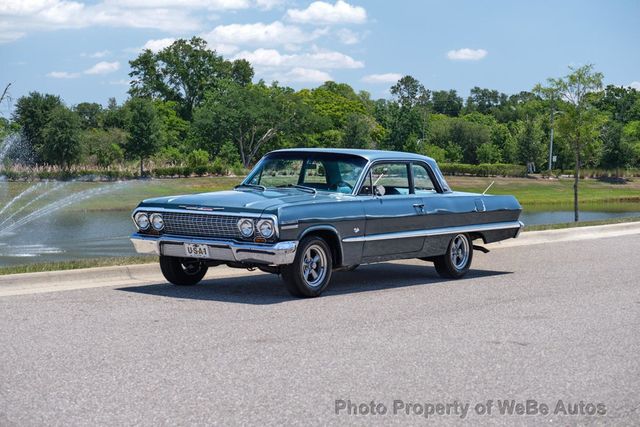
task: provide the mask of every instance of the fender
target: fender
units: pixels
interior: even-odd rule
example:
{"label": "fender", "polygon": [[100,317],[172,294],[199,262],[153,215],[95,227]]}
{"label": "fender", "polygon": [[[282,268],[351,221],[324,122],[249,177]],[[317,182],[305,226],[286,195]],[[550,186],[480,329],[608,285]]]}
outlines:
{"label": "fender", "polygon": [[298,241],[302,240],[306,236],[313,232],[320,231],[329,232],[335,236],[335,242],[329,242],[336,244],[338,266],[342,263],[343,257],[343,251],[341,234],[334,226],[326,224],[321,225],[314,225],[307,228],[302,231],[298,236]]}

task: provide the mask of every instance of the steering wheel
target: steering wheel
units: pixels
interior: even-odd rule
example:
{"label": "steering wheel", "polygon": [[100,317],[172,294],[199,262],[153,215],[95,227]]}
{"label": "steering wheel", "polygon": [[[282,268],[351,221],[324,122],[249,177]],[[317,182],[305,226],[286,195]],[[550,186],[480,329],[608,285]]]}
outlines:
{"label": "steering wheel", "polygon": [[342,180],[332,184],[330,188],[333,189],[338,190],[339,187],[344,186],[348,187],[351,192],[352,192],[354,187],[352,185],[345,181]]}

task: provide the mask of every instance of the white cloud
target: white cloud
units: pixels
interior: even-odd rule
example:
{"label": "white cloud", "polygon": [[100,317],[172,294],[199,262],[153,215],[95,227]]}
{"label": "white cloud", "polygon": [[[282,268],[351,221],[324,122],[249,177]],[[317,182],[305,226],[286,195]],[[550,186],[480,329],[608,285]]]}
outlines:
{"label": "white cloud", "polygon": [[215,10],[219,11],[224,10],[230,10],[245,9],[250,7],[252,3],[248,0],[137,0],[133,1],[129,0],[105,0],[102,2],[112,5],[124,7],[130,7],[134,4],[136,8],[177,8],[200,9]]}
{"label": "white cloud", "polygon": [[63,71],[53,71],[49,73],[48,72],[47,76],[52,78],[61,79],[71,79],[76,78],[80,76],[80,73],[74,73]]}
{"label": "white cloud", "polygon": [[234,46],[241,45],[267,46],[280,45],[295,45],[311,41],[326,33],[325,31],[315,31],[307,33],[297,26],[286,25],[278,21],[268,24],[261,23],[220,25],[209,32],[201,35],[211,46],[222,45]]}
{"label": "white cloud", "polygon": [[287,16],[291,21],[303,23],[318,24],[328,24],[349,23],[360,24],[366,22],[367,18],[366,10],[362,7],[358,6],[354,6],[342,0],[338,0],[335,4],[328,3],[323,1],[316,1],[312,3],[305,9],[291,9],[287,10]]}
{"label": "white cloud", "polygon": [[256,6],[261,9],[265,10],[269,10],[279,6],[283,5],[285,1],[283,0],[256,0]]}
{"label": "white cloud", "polygon": [[337,37],[343,44],[350,45],[359,43],[361,40],[361,36],[355,32],[345,28],[340,30],[336,32]]}
{"label": "white cloud", "polygon": [[88,54],[84,53],[81,56],[98,59],[101,58],[105,57],[111,54],[112,53],[108,50],[101,50],[103,51],[98,51],[91,53]]}
{"label": "white cloud", "polygon": [[296,67],[290,71],[280,76],[275,79],[285,82],[294,82],[317,83],[323,83],[326,81],[333,80],[330,74],[326,72],[314,69],[307,68],[301,67]]}
{"label": "white cloud", "polygon": [[120,63],[116,61],[114,62],[109,62],[103,61],[96,64],[90,68],[84,71],[85,74],[93,75],[104,74],[108,74],[117,71],[120,67]]}
{"label": "white cloud", "polygon": [[194,32],[203,29],[203,22],[211,16],[211,11],[246,9],[254,5],[265,9],[274,5],[280,0],[105,0],[89,3],[70,0],[1,0],[0,5],[0,43],[14,41],[32,31],[48,31],[60,29],[75,29],[99,26],[117,28],[124,27],[154,29],[174,33]]}
{"label": "white cloud", "polygon": [[128,86],[130,83],[130,81],[126,79],[118,79],[120,80],[115,80],[107,82],[111,85],[115,85]]}
{"label": "white cloud", "polygon": [[629,86],[630,87],[640,91],[640,81],[634,81],[630,83]]}
{"label": "white cloud", "polygon": [[253,51],[243,51],[237,54],[235,58],[242,58],[247,60],[253,64],[256,68],[284,68],[299,67],[321,69],[355,69],[364,67],[364,63],[340,52],[324,50],[318,50],[311,52],[297,54],[281,54],[277,49],[268,49],[260,48]]}
{"label": "white cloud", "polygon": [[461,49],[448,51],[447,54],[448,59],[453,60],[459,60],[474,61],[483,59],[488,53],[485,49],[477,49],[463,48]]}
{"label": "white cloud", "polygon": [[365,83],[374,84],[380,84],[384,83],[388,84],[391,83],[395,83],[402,78],[403,75],[398,73],[386,73],[382,74],[372,74],[364,76],[361,80]]}
{"label": "white cloud", "polygon": [[143,45],[142,50],[148,49],[155,53],[156,53],[172,44],[176,40],[173,38],[163,38],[161,39],[152,39],[148,41]]}
{"label": "white cloud", "polygon": [[231,44],[219,43],[209,43],[208,45],[209,49],[215,50],[217,54],[225,56],[231,55],[239,50],[238,46],[236,46]]}

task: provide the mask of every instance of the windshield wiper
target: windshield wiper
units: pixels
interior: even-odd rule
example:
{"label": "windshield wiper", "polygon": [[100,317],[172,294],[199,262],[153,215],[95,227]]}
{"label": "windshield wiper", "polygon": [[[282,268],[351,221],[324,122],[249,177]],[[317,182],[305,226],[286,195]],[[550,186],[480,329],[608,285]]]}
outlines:
{"label": "windshield wiper", "polygon": [[258,189],[262,191],[266,191],[267,189],[265,186],[261,185],[253,184],[243,183],[234,187],[234,189],[237,189],[245,187],[246,188],[251,188]]}
{"label": "windshield wiper", "polygon": [[315,194],[317,194],[317,190],[314,188],[306,186],[294,184],[283,184],[285,185],[280,185],[276,187],[279,188],[295,188],[297,189]]}

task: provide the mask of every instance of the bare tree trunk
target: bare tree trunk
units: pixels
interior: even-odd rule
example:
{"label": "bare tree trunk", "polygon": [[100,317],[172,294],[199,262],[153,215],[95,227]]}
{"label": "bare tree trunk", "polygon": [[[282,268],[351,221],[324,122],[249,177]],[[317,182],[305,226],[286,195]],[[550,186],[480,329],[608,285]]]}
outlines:
{"label": "bare tree trunk", "polygon": [[0,97],[0,105],[4,100],[6,97],[9,101],[10,103],[11,99],[11,98],[8,91],[9,91],[9,89],[12,84],[13,83],[8,83],[5,87],[3,92],[1,96]]}
{"label": "bare tree trunk", "polygon": [[576,152],[574,178],[574,186],[573,184],[574,192],[574,221],[577,222],[579,221],[578,194],[579,177],[580,169],[580,151],[577,147]]}
{"label": "bare tree trunk", "polygon": [[143,158],[141,155],[140,160],[140,178],[143,178],[144,174],[143,163]]}

